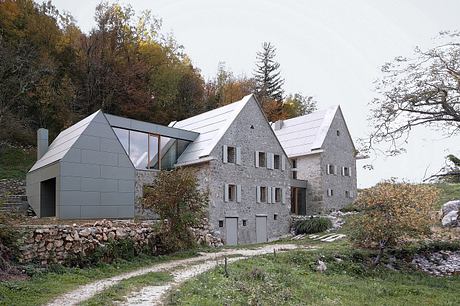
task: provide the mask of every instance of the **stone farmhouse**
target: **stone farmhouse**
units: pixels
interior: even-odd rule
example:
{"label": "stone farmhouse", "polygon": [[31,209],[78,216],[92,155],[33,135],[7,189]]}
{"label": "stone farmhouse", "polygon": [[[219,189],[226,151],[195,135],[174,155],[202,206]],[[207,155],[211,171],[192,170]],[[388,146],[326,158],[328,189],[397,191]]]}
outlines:
{"label": "stone farmhouse", "polygon": [[257,100],[252,94],[236,102],[166,126],[115,116],[98,111],[61,132],[48,147],[48,131],[40,128],[37,133],[37,161],[27,174],[27,193],[29,204],[39,217],[55,217],[63,219],[76,219],[154,217],[153,213],[142,210],[141,205],[143,187],[153,183],[159,170],[168,170],[178,167],[194,167],[197,171],[201,188],[209,190],[209,221],[211,229],[228,244],[240,244],[266,242],[288,234],[290,226],[291,214],[301,214],[317,213],[339,208],[351,202],[356,193],[356,172],[354,146],[339,107],[309,115],[269,124]]}

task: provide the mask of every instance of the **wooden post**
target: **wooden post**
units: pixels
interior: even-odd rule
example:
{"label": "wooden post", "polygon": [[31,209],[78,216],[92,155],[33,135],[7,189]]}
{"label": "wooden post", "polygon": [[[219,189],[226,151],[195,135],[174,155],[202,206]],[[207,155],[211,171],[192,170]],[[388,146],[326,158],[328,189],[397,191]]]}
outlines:
{"label": "wooden post", "polygon": [[273,250],[274,254],[275,259],[276,257],[276,249]]}
{"label": "wooden post", "polygon": [[226,256],[225,255],[224,262],[224,272],[225,270],[224,274],[226,278],[227,277],[229,276],[227,267],[228,265],[228,260]]}

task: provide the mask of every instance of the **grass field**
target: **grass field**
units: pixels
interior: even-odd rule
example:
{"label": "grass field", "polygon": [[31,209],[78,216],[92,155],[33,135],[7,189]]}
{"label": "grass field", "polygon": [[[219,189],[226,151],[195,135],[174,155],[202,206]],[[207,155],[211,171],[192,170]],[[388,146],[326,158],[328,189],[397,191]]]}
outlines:
{"label": "grass field", "polygon": [[[315,251],[296,251],[275,255],[267,255],[233,263],[229,267],[229,278],[225,277],[223,269],[219,268],[204,274],[186,283],[168,298],[170,305],[216,305],[216,300],[221,305],[457,305],[460,300],[460,276],[445,278],[435,278],[403,267],[401,271],[394,271],[387,268],[369,269],[365,252],[352,250],[342,244],[339,251],[334,247],[330,246],[326,249]],[[318,259],[325,261],[328,268],[325,273],[316,272],[315,268]]]}
{"label": "grass field", "polygon": [[440,206],[445,203],[452,200],[460,200],[460,184],[449,184],[443,183],[441,184],[434,185],[441,189],[441,192],[439,202]]}
{"label": "grass field", "polygon": [[28,170],[31,168],[36,159],[35,150],[31,149],[27,150],[22,149],[4,145],[0,146],[0,179],[24,179]]}

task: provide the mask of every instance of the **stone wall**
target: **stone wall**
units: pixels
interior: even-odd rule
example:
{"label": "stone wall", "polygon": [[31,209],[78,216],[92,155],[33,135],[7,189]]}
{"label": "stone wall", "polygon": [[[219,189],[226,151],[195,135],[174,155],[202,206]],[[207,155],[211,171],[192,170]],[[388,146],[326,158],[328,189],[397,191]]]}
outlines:
{"label": "stone wall", "polygon": [[[269,241],[279,238],[289,233],[290,211],[290,165],[281,146],[278,142],[275,135],[255,101],[251,100],[245,106],[214,148],[210,155],[215,158],[206,165],[201,165],[197,168],[202,172],[199,177],[202,188],[209,188],[210,194],[209,215],[210,225],[214,233],[218,233],[222,239],[226,240],[226,217],[237,217],[238,244],[256,243],[256,216],[267,217],[267,235]],[[265,167],[255,168],[255,151],[269,152],[286,157],[285,170],[277,169],[270,170]],[[275,187],[283,188],[285,195],[285,203],[257,203],[256,186]],[[222,145],[241,147],[241,165],[222,162]],[[224,188],[225,184],[241,185],[241,202],[232,201],[224,202]]]}
{"label": "stone wall", "polygon": [[[131,240],[137,252],[142,251],[145,247],[149,246],[154,253],[157,247],[154,243],[156,234],[152,226],[152,222],[147,222],[137,223],[125,221],[113,221],[101,220],[91,224],[55,225],[21,226],[18,230],[22,236],[17,242],[19,249],[19,262],[24,263],[34,262],[44,265],[55,263],[63,264],[69,259],[73,257],[82,257],[90,255],[98,248],[106,246],[111,241]],[[222,246],[222,240],[210,234],[208,226],[205,225],[191,230],[196,240],[200,245],[215,246]],[[203,224],[207,224],[208,220],[203,220]]]}
{"label": "stone wall", "polygon": [[136,170],[135,191],[135,217],[142,219],[158,219],[158,215],[151,210],[143,209],[142,204],[143,197],[144,187],[145,186],[153,185],[159,171],[149,170]]}

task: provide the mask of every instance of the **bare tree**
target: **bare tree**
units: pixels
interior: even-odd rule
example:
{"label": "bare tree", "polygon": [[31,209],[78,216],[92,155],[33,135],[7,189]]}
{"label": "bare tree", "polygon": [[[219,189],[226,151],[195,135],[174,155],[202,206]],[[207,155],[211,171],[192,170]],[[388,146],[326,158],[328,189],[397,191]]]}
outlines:
{"label": "bare tree", "polygon": [[371,114],[369,120],[374,128],[370,136],[367,149],[372,148],[374,143],[387,143],[386,154],[395,155],[402,151],[412,129],[417,126],[427,126],[441,130],[449,135],[454,135],[460,132],[460,32],[441,32],[438,38],[441,42],[435,47],[425,51],[418,47],[414,50],[414,56],[410,58],[400,57],[395,58],[393,62],[387,63],[381,68],[385,76],[377,81],[376,88],[379,96],[371,102]]}

